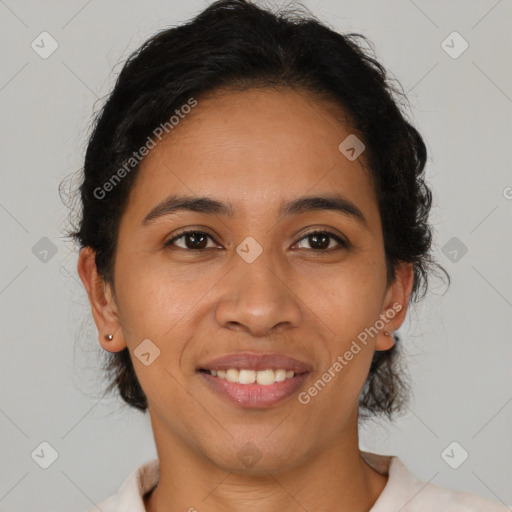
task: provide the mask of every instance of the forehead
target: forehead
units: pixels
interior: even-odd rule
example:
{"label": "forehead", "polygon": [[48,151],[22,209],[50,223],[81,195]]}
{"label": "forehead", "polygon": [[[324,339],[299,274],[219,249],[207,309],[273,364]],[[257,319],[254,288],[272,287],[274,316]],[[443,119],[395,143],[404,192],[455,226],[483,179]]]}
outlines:
{"label": "forehead", "polygon": [[317,100],[307,93],[288,89],[250,89],[246,91],[218,91],[198,98],[198,105],[142,160],[130,199],[130,212],[142,219],[150,208],[171,194],[208,195],[234,204],[239,213],[267,210],[272,203],[278,204],[298,196],[337,192],[353,199],[370,217],[376,214],[376,200],[372,181],[365,166],[364,153],[352,162],[337,148],[353,131],[340,106],[329,102]]}

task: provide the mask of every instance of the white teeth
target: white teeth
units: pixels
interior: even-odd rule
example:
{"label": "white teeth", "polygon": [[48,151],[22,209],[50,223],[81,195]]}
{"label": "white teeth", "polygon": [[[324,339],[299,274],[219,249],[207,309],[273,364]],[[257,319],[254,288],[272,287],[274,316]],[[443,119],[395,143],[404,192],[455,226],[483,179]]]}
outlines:
{"label": "white teeth", "polygon": [[233,382],[234,383],[238,382],[239,373],[238,370],[234,369],[228,369],[226,372],[226,378],[229,382]]}
{"label": "white teeth", "polygon": [[263,385],[267,385],[271,384],[275,382],[275,374],[274,370],[270,369],[268,370],[258,371],[256,377],[257,383]]}
{"label": "white teeth", "polygon": [[238,380],[239,383],[244,384],[251,384],[255,382],[256,378],[256,372],[253,370],[241,369],[239,373]]}
{"label": "white teeth", "polygon": [[275,379],[277,382],[285,380],[286,376],[287,378],[287,374],[286,370],[282,369],[277,369],[279,370],[275,370]]}
{"label": "white teeth", "polygon": [[251,384],[256,382],[261,385],[270,385],[276,382],[280,382],[294,377],[295,372],[291,370],[279,369],[275,370],[271,369],[257,371],[253,370],[243,369],[240,370],[233,368],[226,370],[210,370],[211,375],[228,380],[230,382],[244,384]]}

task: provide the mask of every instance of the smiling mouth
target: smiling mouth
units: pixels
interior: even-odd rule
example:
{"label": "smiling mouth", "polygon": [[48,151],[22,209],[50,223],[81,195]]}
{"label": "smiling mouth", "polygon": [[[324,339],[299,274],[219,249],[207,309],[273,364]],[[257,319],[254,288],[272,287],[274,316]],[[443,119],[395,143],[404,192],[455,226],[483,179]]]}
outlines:
{"label": "smiling mouth", "polygon": [[247,409],[266,409],[290,399],[300,391],[311,372],[296,373],[292,370],[276,369],[255,370],[230,368],[226,370],[219,369],[215,370],[199,369],[197,373],[201,376],[203,381],[212,392],[217,396],[231,405]]}

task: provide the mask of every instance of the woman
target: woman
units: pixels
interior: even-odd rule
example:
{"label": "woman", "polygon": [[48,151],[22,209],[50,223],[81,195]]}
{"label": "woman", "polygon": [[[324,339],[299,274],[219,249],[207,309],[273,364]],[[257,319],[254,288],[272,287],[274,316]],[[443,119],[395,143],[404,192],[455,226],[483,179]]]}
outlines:
{"label": "woman", "polygon": [[81,189],[82,217],[73,235],[81,247],[78,271],[89,297],[101,345],[108,353],[109,390],[116,389],[130,406],[149,413],[159,458],[134,470],[117,493],[97,505],[102,512],[219,511],[350,511],[505,510],[504,506],[469,493],[453,492],[415,478],[399,460],[359,450],[357,421],[374,413],[391,416],[404,406],[408,390],[399,366],[395,332],[404,321],[409,304],[425,296],[430,271],[440,267],[431,258],[430,191],[423,181],[427,150],[420,134],[404,119],[383,67],[361,48],[357,34],[339,35],[312,18],[278,15],[241,0],[216,1],[190,23],[157,33],[129,58],[97,120],[88,145]]}

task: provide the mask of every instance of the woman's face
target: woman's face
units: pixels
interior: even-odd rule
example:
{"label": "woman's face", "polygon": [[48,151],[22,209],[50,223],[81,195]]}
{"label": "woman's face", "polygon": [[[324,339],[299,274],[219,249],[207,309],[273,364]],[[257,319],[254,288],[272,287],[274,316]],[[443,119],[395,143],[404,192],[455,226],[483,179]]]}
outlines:
{"label": "woman's face", "polygon": [[[205,97],[143,161],[121,222],[115,262],[115,299],[107,285],[106,304],[94,312],[104,349],[115,352],[128,345],[138,379],[148,399],[151,419],[157,442],[180,446],[223,469],[255,472],[295,466],[340,443],[353,443],[356,435],[358,400],[375,349],[386,350],[394,342],[381,331],[399,328],[406,311],[394,312],[392,304],[406,306],[412,282],[411,266],[399,274],[393,286],[387,287],[381,220],[372,183],[362,164],[364,152],[357,159],[347,158],[338,147],[352,132],[349,125],[332,117],[333,105],[316,102],[305,93],[282,89],[225,93]],[[303,362],[308,373],[271,384],[235,384],[202,371],[217,357],[238,353],[280,354]],[[206,198],[229,207],[230,215],[223,211],[159,210],[144,223],[146,217],[169,197]],[[286,212],[286,207],[300,198],[341,195],[361,216],[317,202]],[[287,362],[268,359],[259,366],[286,369]],[[379,314],[390,318],[389,309],[395,316],[382,330]],[[380,334],[366,335],[366,345],[360,341],[377,322]],[[114,333],[114,341],[103,341],[103,333]],[[172,241],[185,230],[195,232]],[[230,362],[227,367],[238,368],[244,363]],[[230,389],[231,399],[218,390]],[[323,384],[310,391],[323,375]],[[306,236],[317,229],[322,235]],[[243,378],[253,378],[249,370]]]}

